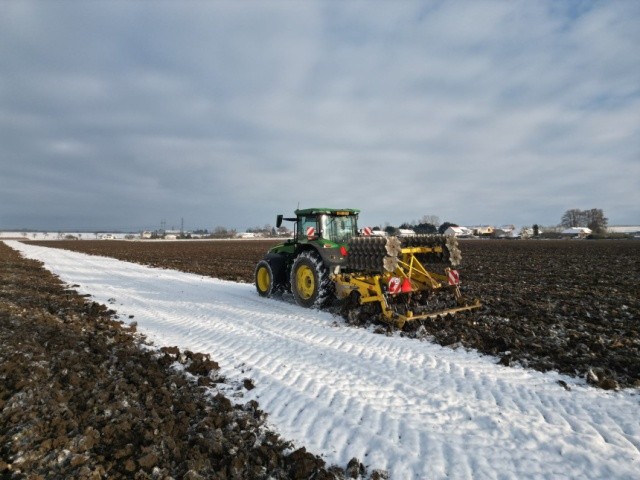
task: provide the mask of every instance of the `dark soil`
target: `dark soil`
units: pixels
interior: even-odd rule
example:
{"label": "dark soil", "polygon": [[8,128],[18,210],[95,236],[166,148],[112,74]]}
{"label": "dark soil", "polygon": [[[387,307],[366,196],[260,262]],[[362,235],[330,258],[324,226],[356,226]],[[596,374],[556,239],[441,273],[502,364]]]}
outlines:
{"label": "dark soil", "polygon": [[[404,335],[429,339],[446,346],[473,348],[484,353],[498,356],[504,365],[520,365],[544,371],[551,370],[585,378],[594,385],[606,389],[640,386],[640,242],[627,240],[609,241],[583,241],[567,240],[549,241],[469,240],[460,242],[463,263],[458,269],[461,274],[463,295],[481,299],[482,309],[434,320],[406,323]],[[227,279],[252,282],[255,265],[275,241],[232,241],[153,242],[99,241],[48,241],[39,244],[74,250]],[[387,332],[382,326],[378,331]]]}
{"label": "dark soil", "polygon": [[[117,321],[106,307],[90,301],[67,288],[38,262],[25,259],[0,241],[0,479],[86,478],[187,479],[331,479],[348,477],[362,465],[354,459],[346,470],[326,466],[322,459],[292,445],[264,427],[265,415],[253,401],[238,407],[221,395],[207,395],[208,386],[226,380],[219,376],[217,363],[207,355],[180,350],[176,347],[154,350],[144,346],[144,339],[128,327]],[[374,472],[370,478],[383,478],[379,472]]]}
{"label": "dark soil", "polygon": [[431,330],[441,344],[454,340],[485,353],[499,355],[503,364],[517,363],[543,371],[556,370],[566,374],[584,377],[591,383],[605,389],[640,386],[640,241],[566,241],[503,241],[494,246],[493,242],[462,242],[464,267],[461,271],[470,292],[483,300],[484,309],[451,321],[450,338],[439,336],[437,322]]}

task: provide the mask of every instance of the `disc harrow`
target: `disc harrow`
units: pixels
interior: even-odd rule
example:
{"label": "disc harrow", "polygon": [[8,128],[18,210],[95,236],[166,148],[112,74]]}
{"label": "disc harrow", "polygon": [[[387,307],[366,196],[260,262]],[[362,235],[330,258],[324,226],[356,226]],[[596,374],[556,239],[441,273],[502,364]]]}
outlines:
{"label": "disc harrow", "polygon": [[440,235],[417,235],[404,237],[355,237],[350,240],[347,248],[349,252],[347,267],[351,270],[373,272],[394,272],[398,266],[398,259],[404,254],[413,253],[422,264],[447,263],[456,266],[460,264],[461,256],[455,237],[447,237]]}
{"label": "disc harrow", "polygon": [[[460,292],[458,271],[450,269],[460,264],[461,254],[456,238],[439,235],[416,235],[404,237],[353,237],[347,245],[348,252],[346,269],[333,275],[336,286],[336,293],[339,298],[356,297],[351,303],[360,306],[372,306],[378,304],[382,319],[401,327],[408,321],[429,318],[477,308],[481,305],[477,300],[472,303],[466,302]],[[443,309],[440,302],[436,302],[434,293],[446,291],[453,293],[450,297],[452,304]],[[446,264],[443,274],[428,270],[424,265]]]}

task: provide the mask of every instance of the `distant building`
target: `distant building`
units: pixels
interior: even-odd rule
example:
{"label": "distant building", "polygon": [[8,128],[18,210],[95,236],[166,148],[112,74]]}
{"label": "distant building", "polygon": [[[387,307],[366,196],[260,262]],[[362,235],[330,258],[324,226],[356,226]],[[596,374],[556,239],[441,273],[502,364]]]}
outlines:
{"label": "distant building", "polygon": [[611,226],[607,228],[608,233],[626,234],[636,236],[640,236],[640,226],[631,226],[626,225],[622,226]]}
{"label": "distant building", "polygon": [[592,230],[586,227],[572,227],[561,231],[561,235],[572,238],[584,238],[592,233]]}
{"label": "distant building", "polygon": [[480,225],[476,226],[473,226],[465,227],[472,231],[473,236],[491,236],[494,232],[494,227],[489,225]]}
{"label": "distant building", "polygon": [[503,225],[494,229],[493,237],[498,238],[514,238],[518,236],[516,231],[516,227],[513,225]]}
{"label": "distant building", "polygon": [[411,229],[398,229],[397,231],[399,236],[407,236],[416,235],[415,231]]}
{"label": "distant building", "polygon": [[469,237],[473,236],[473,231],[465,227],[453,226],[449,226],[444,232],[444,236],[465,237]]}

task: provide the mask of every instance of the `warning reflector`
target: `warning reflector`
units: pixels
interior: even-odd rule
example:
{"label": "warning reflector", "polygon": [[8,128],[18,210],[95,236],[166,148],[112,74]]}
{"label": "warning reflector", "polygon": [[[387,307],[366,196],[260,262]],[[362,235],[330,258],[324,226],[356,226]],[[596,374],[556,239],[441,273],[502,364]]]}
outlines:
{"label": "warning reflector", "polygon": [[460,282],[459,278],[459,274],[457,270],[449,270],[447,274],[448,276],[448,280],[450,285],[458,285]]}
{"label": "warning reflector", "polygon": [[363,235],[366,236],[371,236],[372,234],[372,229],[369,227],[364,227],[363,230]]}
{"label": "warning reflector", "polygon": [[315,228],[313,227],[308,227],[306,230],[306,234],[308,239],[311,240],[315,235]]}
{"label": "warning reflector", "polygon": [[388,285],[389,293],[392,294],[397,294],[401,292],[401,288],[402,284],[401,279],[397,277],[393,277],[389,279]]}
{"label": "warning reflector", "polygon": [[401,285],[401,292],[403,293],[407,293],[412,291],[413,290],[412,288],[411,281],[407,278],[405,277]]}

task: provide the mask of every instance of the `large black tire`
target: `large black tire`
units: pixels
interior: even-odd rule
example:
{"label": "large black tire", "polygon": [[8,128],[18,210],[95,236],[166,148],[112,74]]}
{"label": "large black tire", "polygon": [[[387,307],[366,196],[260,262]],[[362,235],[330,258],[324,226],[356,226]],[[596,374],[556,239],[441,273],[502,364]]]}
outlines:
{"label": "large black tire", "polygon": [[265,297],[270,297],[274,291],[274,275],[270,264],[265,260],[261,260],[257,265],[254,273],[256,289],[259,295]]}
{"label": "large black tire", "polygon": [[291,270],[290,280],[292,293],[297,304],[306,308],[320,308],[326,306],[331,300],[333,296],[333,284],[329,275],[329,271],[318,254],[312,251],[306,251],[299,254],[294,261]]}

